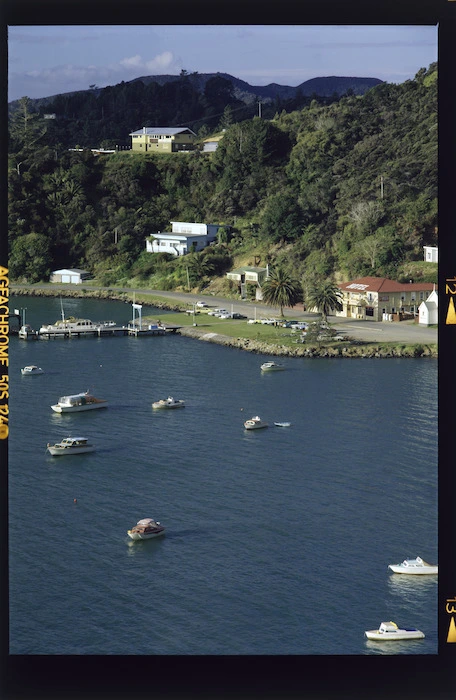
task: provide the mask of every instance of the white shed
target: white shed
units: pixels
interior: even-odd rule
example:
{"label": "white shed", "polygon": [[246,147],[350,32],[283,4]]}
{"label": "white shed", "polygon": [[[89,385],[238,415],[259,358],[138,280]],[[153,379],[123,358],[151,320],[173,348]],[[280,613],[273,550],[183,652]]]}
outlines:
{"label": "white shed", "polygon": [[438,247],[434,246],[423,246],[424,252],[424,260],[425,262],[429,262],[438,263]]}
{"label": "white shed", "polygon": [[81,269],[61,269],[52,272],[50,280],[51,283],[62,283],[77,284],[81,284],[83,280],[87,279],[91,276],[89,272]]}
{"label": "white shed", "polygon": [[419,319],[419,324],[426,325],[438,325],[438,295],[436,290],[434,289],[426,300],[421,303],[418,308]]}

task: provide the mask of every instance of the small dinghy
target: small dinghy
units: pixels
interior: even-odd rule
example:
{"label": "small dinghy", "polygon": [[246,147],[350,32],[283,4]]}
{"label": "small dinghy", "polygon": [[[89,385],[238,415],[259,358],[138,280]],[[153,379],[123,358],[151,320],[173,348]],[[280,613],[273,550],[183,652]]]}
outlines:
{"label": "small dinghy", "polygon": [[278,427],[290,427],[291,425],[291,423],[289,422],[274,422],[274,425]]}

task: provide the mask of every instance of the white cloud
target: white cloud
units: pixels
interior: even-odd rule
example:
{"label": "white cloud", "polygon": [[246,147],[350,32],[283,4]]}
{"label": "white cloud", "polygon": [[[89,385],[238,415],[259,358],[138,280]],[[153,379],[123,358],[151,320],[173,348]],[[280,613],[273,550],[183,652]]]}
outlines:
{"label": "white cloud", "polygon": [[134,56],[129,58],[125,58],[120,61],[120,65],[127,67],[135,66],[140,66],[144,65],[142,59],[140,55],[139,55]]}
{"label": "white cloud", "polygon": [[180,70],[180,61],[176,60],[173,53],[170,51],[165,51],[149,60],[144,60],[140,55],[124,58],[119,63],[122,67],[139,69],[147,71],[152,74],[157,73],[159,74],[166,70],[169,71],[176,72]]}

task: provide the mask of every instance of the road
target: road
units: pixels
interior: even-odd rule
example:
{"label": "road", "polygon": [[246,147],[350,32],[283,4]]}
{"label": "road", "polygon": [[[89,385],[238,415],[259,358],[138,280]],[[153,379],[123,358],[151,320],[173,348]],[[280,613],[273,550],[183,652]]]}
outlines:
{"label": "road", "polygon": [[[329,316],[328,320],[332,327],[356,339],[371,342],[394,342],[410,344],[437,344],[438,334],[436,327],[429,328],[409,321],[391,322],[360,321],[348,318]],[[278,308],[268,306],[260,302],[255,302],[229,299],[218,296],[199,295],[191,293],[117,287],[108,287],[114,292],[131,294],[135,293],[144,297],[150,296],[161,297],[177,304],[187,304],[190,309],[197,300],[205,300],[209,306],[225,308],[229,311],[243,314],[249,318],[279,317],[280,312]],[[301,304],[295,307],[285,309],[284,314],[288,319],[313,320],[319,318],[319,314],[304,311]],[[83,285],[52,284],[52,289],[78,291],[82,289],[89,291],[106,291],[107,287],[96,287],[89,285]],[[49,289],[50,285],[11,285],[11,291],[14,295],[14,288],[25,289],[29,287],[31,291],[42,289]]]}

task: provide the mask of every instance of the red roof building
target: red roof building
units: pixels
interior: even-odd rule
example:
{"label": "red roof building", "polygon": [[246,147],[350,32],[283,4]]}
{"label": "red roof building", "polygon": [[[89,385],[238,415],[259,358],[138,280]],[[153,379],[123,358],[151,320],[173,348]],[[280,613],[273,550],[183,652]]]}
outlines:
{"label": "red roof building", "polygon": [[419,305],[427,299],[436,287],[433,283],[424,282],[408,283],[400,283],[386,278],[368,277],[362,277],[338,285],[342,295],[343,310],[335,315],[358,319],[375,321],[390,320],[400,320],[406,317],[417,317]]}

